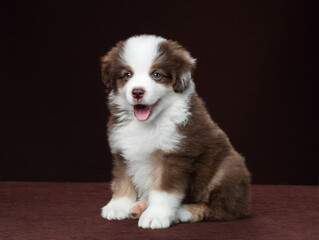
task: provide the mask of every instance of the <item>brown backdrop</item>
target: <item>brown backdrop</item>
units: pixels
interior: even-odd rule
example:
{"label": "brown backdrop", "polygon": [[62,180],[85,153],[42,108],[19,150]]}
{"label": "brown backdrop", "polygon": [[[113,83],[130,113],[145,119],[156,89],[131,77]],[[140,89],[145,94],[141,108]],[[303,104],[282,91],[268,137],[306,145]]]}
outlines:
{"label": "brown backdrop", "polygon": [[248,166],[252,173],[254,183],[281,184],[318,184],[318,106],[316,94],[318,87],[318,78],[315,72],[318,61],[318,45],[315,1],[236,1],[160,1],[135,2],[131,1],[54,1],[4,1],[1,5],[4,12],[1,16],[4,27],[1,31],[2,62],[0,94],[0,180],[65,181],[103,181],[110,180],[111,159],[105,136],[106,113],[104,89],[100,79],[99,58],[118,41],[135,34],[150,33],[177,40],[187,48],[198,61],[195,77],[199,94],[203,97],[214,120],[226,131],[237,150],[246,156]]}

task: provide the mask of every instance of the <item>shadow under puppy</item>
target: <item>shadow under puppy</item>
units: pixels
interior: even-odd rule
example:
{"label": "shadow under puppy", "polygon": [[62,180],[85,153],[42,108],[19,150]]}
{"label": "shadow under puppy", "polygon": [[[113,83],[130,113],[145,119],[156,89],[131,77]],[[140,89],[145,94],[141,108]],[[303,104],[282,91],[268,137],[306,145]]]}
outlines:
{"label": "shadow under puppy", "polygon": [[139,35],[120,42],[101,59],[102,69],[102,79],[105,85],[108,96],[108,105],[111,115],[108,122],[108,138],[114,161],[112,188],[113,196],[109,203],[102,209],[102,217],[111,220],[139,217],[138,226],[144,228],[166,228],[178,222],[213,221],[229,221],[249,216],[250,212],[250,175],[246,167],[244,158],[234,149],[226,135],[210,117],[201,98],[196,94],[193,74],[195,67],[195,59],[190,56],[189,52],[176,42],[152,35]]}

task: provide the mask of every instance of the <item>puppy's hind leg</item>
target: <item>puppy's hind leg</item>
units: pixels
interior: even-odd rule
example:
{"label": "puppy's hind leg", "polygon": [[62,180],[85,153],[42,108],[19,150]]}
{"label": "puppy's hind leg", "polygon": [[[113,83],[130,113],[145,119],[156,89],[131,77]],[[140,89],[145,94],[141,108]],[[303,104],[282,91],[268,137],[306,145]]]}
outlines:
{"label": "puppy's hind leg", "polygon": [[176,219],[177,222],[196,222],[201,221],[205,219],[209,216],[211,215],[211,209],[204,203],[198,203],[196,204],[182,204],[179,208],[177,212]]}

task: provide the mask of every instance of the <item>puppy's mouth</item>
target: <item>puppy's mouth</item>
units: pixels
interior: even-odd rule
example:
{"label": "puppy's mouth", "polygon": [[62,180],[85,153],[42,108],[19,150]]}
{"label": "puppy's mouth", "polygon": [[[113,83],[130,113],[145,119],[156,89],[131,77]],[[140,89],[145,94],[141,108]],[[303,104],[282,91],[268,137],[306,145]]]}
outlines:
{"label": "puppy's mouth", "polygon": [[143,121],[148,120],[151,115],[155,106],[158,103],[156,103],[152,105],[148,105],[140,104],[134,105],[134,114],[137,119],[141,121]]}

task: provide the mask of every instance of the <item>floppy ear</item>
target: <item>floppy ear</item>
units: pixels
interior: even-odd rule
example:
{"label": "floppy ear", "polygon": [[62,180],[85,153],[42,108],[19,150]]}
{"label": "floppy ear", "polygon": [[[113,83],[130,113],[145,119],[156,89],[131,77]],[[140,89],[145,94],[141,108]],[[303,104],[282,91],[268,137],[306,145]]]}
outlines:
{"label": "floppy ear", "polygon": [[189,53],[185,51],[185,56],[180,59],[179,67],[177,67],[175,75],[175,79],[173,76],[173,88],[176,93],[181,93],[186,89],[193,77],[193,73],[196,66],[196,60],[190,57]]}
{"label": "floppy ear", "polygon": [[124,43],[123,41],[119,41],[116,46],[111,49],[105,56],[101,57],[101,68],[102,82],[105,84],[106,88],[106,92],[107,94],[111,92],[114,88],[113,70],[115,65],[119,64],[121,57],[121,53]]}
{"label": "floppy ear", "polygon": [[182,93],[186,89],[190,82],[192,78],[194,70],[196,66],[196,59],[192,58],[189,52],[184,48],[177,42],[168,40],[161,43],[159,50],[160,54],[159,61],[165,62],[165,65],[169,66],[170,71],[172,76],[172,80],[173,88],[176,93]]}
{"label": "floppy ear", "polygon": [[113,84],[111,78],[111,72],[112,64],[108,56],[108,55],[103,56],[105,57],[101,57],[101,71],[102,81],[106,87],[106,93],[108,94],[112,91],[113,87]]}

